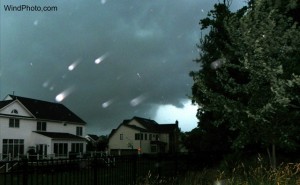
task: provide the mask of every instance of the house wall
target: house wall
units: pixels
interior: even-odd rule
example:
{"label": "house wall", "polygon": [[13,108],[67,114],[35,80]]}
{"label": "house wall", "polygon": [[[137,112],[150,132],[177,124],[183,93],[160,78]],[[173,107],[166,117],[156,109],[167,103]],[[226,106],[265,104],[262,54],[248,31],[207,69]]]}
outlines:
{"label": "house wall", "polygon": [[[52,139],[41,135],[33,132],[30,137],[30,140],[28,148],[29,147],[34,147],[39,144],[43,144],[47,145],[47,155],[49,154],[53,154],[53,151],[51,145]],[[26,153],[26,150],[25,151]]]}
{"label": "house wall", "polygon": [[2,153],[2,140],[5,139],[23,139],[24,141],[24,148],[26,153],[28,146],[30,146],[30,134],[31,136],[33,126],[35,125],[33,121],[32,120],[28,120],[20,119],[19,128],[10,128],[9,125],[9,118],[6,118],[0,117],[0,153]]}
{"label": "house wall", "polygon": [[[127,127],[123,125],[121,125],[111,137],[108,144],[109,146],[109,151],[113,149],[127,150],[130,149],[129,144],[130,142],[132,145],[132,149],[136,150],[140,149],[140,153],[151,153],[151,146],[150,144],[151,140],[149,140],[149,133],[145,133],[143,133],[138,130]],[[135,140],[135,134],[137,134],[137,133],[141,134],[141,132],[144,136],[143,137],[144,139],[142,140]],[[123,134],[123,140],[120,139],[120,135]],[[147,140],[145,140],[145,135],[146,134],[147,134]],[[155,138],[151,139],[154,140],[154,139]]]}
{"label": "house wall", "polygon": [[[143,135],[143,140],[139,141],[141,142],[141,153],[151,153],[151,146],[150,144],[151,140],[149,138],[150,133],[142,133],[144,136]],[[145,138],[145,135],[147,135],[147,141]]]}
{"label": "house wall", "polygon": [[[28,152],[28,147],[36,146],[38,144],[46,144],[50,146],[51,146],[51,138],[45,137],[41,135],[37,134],[31,131],[36,131],[37,125],[37,121],[33,119],[23,119],[17,118],[20,120],[19,123],[19,128],[10,128],[9,125],[9,117],[0,117],[0,155],[3,151],[2,142],[3,139],[23,139],[24,141],[24,152]],[[64,125],[63,123],[53,122],[47,122],[46,132],[58,132],[62,133],[62,132],[76,135],[76,127],[79,126],[83,128],[83,137],[85,134],[85,126],[81,125],[68,124]],[[54,150],[51,148],[47,150],[47,153],[52,154],[50,153]],[[84,151],[86,151],[85,148],[85,143],[84,146]],[[78,141],[77,143],[82,143]]]}
{"label": "house wall", "polygon": [[[76,127],[81,127],[83,128],[83,132],[82,136],[85,136],[85,126],[83,125],[76,124],[72,124],[64,122],[63,123],[61,122],[47,122],[47,132],[53,132],[68,133],[76,135]],[[36,128],[35,129],[36,131]]]}
{"label": "house wall", "polygon": [[[140,145],[140,142],[137,140],[135,140],[135,134],[137,131],[131,128],[121,125],[116,131],[110,139],[108,145],[109,145],[109,149],[131,149],[131,147],[129,147],[129,144],[132,144],[133,148],[134,149],[138,149]],[[123,138],[121,141],[120,136],[122,134],[123,134]]]}
{"label": "house wall", "polygon": [[169,134],[163,133],[162,132],[159,136],[159,140],[163,142],[167,143],[165,150],[166,148],[166,152],[169,152],[169,145],[170,143],[169,138]]}
{"label": "house wall", "polygon": [[[140,153],[151,153],[151,141],[155,141],[156,139],[156,135],[160,136],[159,137],[159,141],[166,142],[167,144],[166,148],[166,152],[170,151],[169,150],[169,134],[163,134],[144,132],[140,132],[139,130],[133,129],[123,125],[121,125],[110,138],[109,141],[108,146],[109,144],[109,150],[116,149],[122,150],[126,150],[131,149],[128,145],[130,142],[135,150],[140,149]],[[143,134],[143,140],[135,140],[135,135],[136,133]],[[121,134],[123,134],[123,140],[119,139]],[[150,134],[154,137],[150,140]],[[147,133],[147,139],[144,138]]]}

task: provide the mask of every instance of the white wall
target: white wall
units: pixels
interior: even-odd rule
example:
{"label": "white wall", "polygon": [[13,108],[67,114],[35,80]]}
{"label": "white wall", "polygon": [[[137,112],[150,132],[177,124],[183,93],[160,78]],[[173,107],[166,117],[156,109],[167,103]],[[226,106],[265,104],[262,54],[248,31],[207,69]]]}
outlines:
{"label": "white wall", "polygon": [[1,144],[0,149],[0,153],[2,153],[2,145],[3,139],[23,139],[24,141],[25,153],[27,150],[28,146],[30,146],[30,139],[29,139],[32,133],[32,128],[35,127],[36,124],[30,120],[23,120],[21,118],[19,125],[21,127],[17,128],[10,128],[9,125],[9,118],[4,118],[0,117],[0,142]]}
{"label": "white wall", "polygon": [[[31,131],[36,131],[37,123],[37,121],[32,119],[20,119],[19,124],[19,128],[10,128],[9,125],[9,118],[7,117],[0,117],[0,153],[2,153],[2,145],[3,139],[23,139],[24,141],[24,151],[27,152],[29,146],[34,146],[37,144],[46,144],[50,146],[51,142],[51,139],[40,135],[33,132]],[[85,126],[81,125],[77,125],[71,124],[64,125],[63,123],[51,122],[47,122],[46,132],[52,132],[69,133],[75,135],[76,135],[76,127],[78,126],[83,127],[83,137],[85,134]]]}
{"label": "white wall", "polygon": [[[137,149],[139,146],[139,141],[136,141],[134,136],[137,131],[131,128],[127,127],[123,125],[121,125],[117,131],[116,129],[116,131],[110,139],[108,145],[109,145],[109,149],[130,149],[132,148],[128,147],[128,143],[130,143],[133,145],[133,149]],[[123,134],[123,140],[120,140],[120,134]]]}
{"label": "white wall", "polygon": [[[170,151],[169,150],[169,134],[146,133],[141,132],[144,134],[143,139],[144,140],[135,140],[135,134],[137,133],[141,133],[139,130],[133,129],[129,127],[122,125],[115,132],[111,137],[108,144],[109,146],[109,150],[114,149],[131,149],[128,145],[129,141],[133,145],[133,149],[136,149],[141,148],[141,153],[151,153],[151,146],[150,142],[156,140],[156,135],[159,135],[159,141],[166,142],[167,144],[166,148],[166,152]],[[123,134],[123,140],[120,140],[120,134]],[[145,140],[145,134],[147,134],[147,140]],[[149,136],[151,134],[153,135],[151,140]]]}

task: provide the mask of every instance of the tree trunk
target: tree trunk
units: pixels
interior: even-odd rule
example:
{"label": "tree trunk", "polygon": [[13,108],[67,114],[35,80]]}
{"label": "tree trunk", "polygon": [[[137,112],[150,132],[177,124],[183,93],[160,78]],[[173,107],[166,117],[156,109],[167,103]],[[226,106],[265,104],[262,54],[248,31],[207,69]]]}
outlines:
{"label": "tree trunk", "polygon": [[274,142],[272,145],[272,160],[273,158],[271,166],[273,169],[276,169],[276,148]]}
{"label": "tree trunk", "polygon": [[275,170],[276,168],[276,147],[274,143],[272,143],[271,146],[272,153],[271,155],[270,150],[267,146],[267,151],[269,159],[270,165],[271,168]]}

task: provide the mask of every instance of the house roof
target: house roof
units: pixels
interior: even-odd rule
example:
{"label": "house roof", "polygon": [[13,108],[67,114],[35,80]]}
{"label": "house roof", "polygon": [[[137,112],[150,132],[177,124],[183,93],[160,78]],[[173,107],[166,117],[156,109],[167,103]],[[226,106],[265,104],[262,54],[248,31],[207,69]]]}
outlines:
{"label": "house roof", "polygon": [[[133,117],[132,120],[136,120],[138,122],[147,129],[144,129],[149,132],[166,133],[172,132],[173,130],[178,128],[178,124],[177,123],[173,124],[159,124],[155,121],[150,119],[147,119],[139,117]],[[128,121],[127,124],[129,123]]]}
{"label": "house roof", "polygon": [[[136,116],[129,120],[125,120],[121,123],[117,129],[113,129],[111,132],[109,136],[110,137],[123,125],[130,128],[137,130],[141,132],[161,133],[168,133],[172,132],[176,129],[178,129],[178,124],[177,120],[175,124],[158,124],[156,121],[149,119],[138,117],[137,118]],[[133,120],[135,120],[143,126],[144,128],[139,127],[135,125],[130,125],[129,123]]]}
{"label": "house roof", "polygon": [[96,141],[100,138],[96,135],[90,134],[86,134],[88,135],[86,136],[94,141]]}
{"label": "house roof", "polygon": [[4,101],[0,101],[0,109],[6,106],[15,100],[6,100]]}
{"label": "house roof", "polygon": [[69,133],[65,133],[51,132],[42,132],[34,131],[35,133],[48,137],[53,139],[64,140],[85,140],[85,139],[79,136],[74,135]]}
{"label": "house roof", "polygon": [[86,122],[84,121],[69,109],[62,104],[58,103],[49,102],[35,99],[28,98],[12,95],[7,95],[13,100],[0,101],[0,108],[12,102],[13,101],[17,100],[21,102],[30,112],[35,118],[39,119],[52,120],[82,124],[86,124]]}

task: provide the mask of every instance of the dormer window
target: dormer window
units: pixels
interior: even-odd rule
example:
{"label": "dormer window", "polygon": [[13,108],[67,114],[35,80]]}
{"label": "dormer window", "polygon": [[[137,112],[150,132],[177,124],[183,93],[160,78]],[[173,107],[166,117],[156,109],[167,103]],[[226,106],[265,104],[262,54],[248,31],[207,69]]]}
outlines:
{"label": "dormer window", "polygon": [[18,111],[15,109],[14,109],[10,112],[13,114],[18,114]]}

